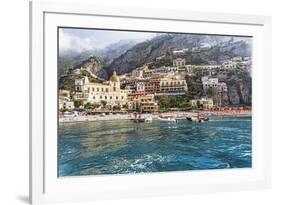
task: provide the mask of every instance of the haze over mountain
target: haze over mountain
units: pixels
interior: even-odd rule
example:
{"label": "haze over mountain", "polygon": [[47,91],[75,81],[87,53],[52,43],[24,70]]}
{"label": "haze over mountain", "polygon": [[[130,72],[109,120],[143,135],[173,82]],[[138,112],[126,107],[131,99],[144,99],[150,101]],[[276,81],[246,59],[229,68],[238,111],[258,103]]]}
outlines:
{"label": "haze over mountain", "polygon": [[75,68],[83,65],[82,62],[92,57],[96,57],[99,58],[101,65],[110,64],[114,59],[118,57],[124,53],[129,49],[138,43],[138,41],[136,40],[121,40],[117,42],[107,46],[106,47],[102,49],[84,50],[79,52],[74,50],[65,50],[60,52],[59,59],[59,73],[61,74],[65,72],[66,70]]}
{"label": "haze over mountain", "polygon": [[[205,63],[208,61],[215,61],[219,62],[224,60],[230,58],[237,56],[251,56],[251,41],[242,38],[236,37],[226,37],[210,35],[179,34],[165,34],[156,37],[148,41],[140,43],[129,49],[123,54],[119,57],[114,60],[109,66],[105,68],[109,76],[115,70],[119,74],[123,74],[131,71],[138,67],[148,63],[154,63],[157,57],[167,54],[169,54],[174,50],[198,47],[203,44],[208,44],[211,46],[206,49],[200,50],[200,52],[192,51],[187,52],[183,57],[187,59],[187,63],[194,64],[198,64]],[[171,59],[167,64],[172,64]]]}
{"label": "haze over mountain", "polygon": [[[59,69],[60,71],[74,68],[82,62],[93,56],[98,57],[102,65],[100,67],[106,71],[98,73],[106,73],[99,77],[107,78],[115,71],[119,74],[130,72],[136,68],[149,63],[153,64],[159,56],[162,56],[170,53],[175,50],[198,47],[203,44],[211,46],[206,49],[200,50],[200,52],[192,51],[187,52],[182,57],[186,58],[187,63],[194,64],[201,64],[211,61],[221,62],[222,61],[237,56],[251,56],[251,40],[247,38],[228,36],[202,35],[189,34],[163,34],[155,37],[150,40],[139,42],[136,40],[121,40],[102,49],[90,50],[86,50],[79,52],[71,50],[65,51],[60,53],[60,60]],[[167,58],[165,64],[171,64],[172,62]]]}

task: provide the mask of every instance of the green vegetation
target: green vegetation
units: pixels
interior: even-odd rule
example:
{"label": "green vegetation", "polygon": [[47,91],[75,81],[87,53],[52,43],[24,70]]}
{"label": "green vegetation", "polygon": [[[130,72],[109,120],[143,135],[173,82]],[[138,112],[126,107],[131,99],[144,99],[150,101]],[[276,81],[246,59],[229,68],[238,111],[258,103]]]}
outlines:
{"label": "green vegetation", "polygon": [[73,60],[69,58],[62,57],[60,56],[58,60],[58,67],[59,75],[61,75],[66,71],[70,69],[73,69],[74,68],[74,64],[75,64],[74,60]]}
{"label": "green vegetation", "polygon": [[84,105],[84,101],[82,100],[75,100],[74,103],[75,108],[79,108]]}
{"label": "green vegetation", "polygon": [[121,107],[124,109],[128,109],[129,105],[128,107],[128,103],[125,104]]}
{"label": "green vegetation", "polygon": [[200,98],[203,94],[203,88],[201,79],[203,75],[203,73],[202,69],[198,68],[194,70],[194,75],[191,76],[187,75],[185,79],[186,79],[187,84],[188,88],[187,99],[192,100],[190,99]]}
{"label": "green vegetation", "polygon": [[189,100],[186,96],[176,96],[170,97],[164,96],[159,99],[159,103],[160,109],[162,109],[166,110],[170,108],[178,108],[187,109],[191,109],[191,104]]}
{"label": "green vegetation", "polygon": [[101,105],[97,103],[91,104],[93,103],[87,102],[84,106],[85,109],[92,109],[99,108]]}
{"label": "green vegetation", "polygon": [[101,103],[103,107],[105,107],[107,103],[105,100],[102,100]]}
{"label": "green vegetation", "polygon": [[61,86],[60,89],[66,90],[70,91],[71,94],[75,93],[75,91],[74,86],[73,86],[69,84],[65,84]]}
{"label": "green vegetation", "polygon": [[120,105],[116,105],[112,107],[114,108],[113,109],[114,111],[121,110],[121,106]]}

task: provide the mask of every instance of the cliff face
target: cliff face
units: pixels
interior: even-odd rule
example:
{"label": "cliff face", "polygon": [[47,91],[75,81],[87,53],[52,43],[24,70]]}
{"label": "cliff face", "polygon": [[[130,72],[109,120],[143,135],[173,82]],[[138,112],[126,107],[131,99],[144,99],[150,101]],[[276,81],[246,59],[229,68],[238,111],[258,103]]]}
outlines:
{"label": "cliff face", "polygon": [[243,72],[243,73],[234,74],[228,77],[227,81],[226,81],[228,88],[228,104],[233,105],[237,105],[242,104],[247,105],[251,105],[252,101],[252,97],[251,99],[252,93],[252,80],[248,72],[244,71]]}
{"label": "cliff face", "polygon": [[99,59],[100,58],[94,57],[93,56],[86,60],[85,60],[74,68],[69,70],[67,75],[64,75],[60,76],[59,81],[59,88],[69,90],[73,92],[74,90],[74,86],[75,80],[83,77],[86,76],[88,77],[90,81],[95,82],[100,82],[103,80],[98,76],[103,76],[107,77],[106,72],[102,69],[102,65]]}
{"label": "cliff face", "polygon": [[244,81],[238,81],[236,84],[236,91],[232,92],[229,92],[229,95],[232,96],[234,96],[230,99],[230,103],[233,104],[243,104],[250,105],[251,103],[251,96],[252,90],[251,92],[252,87],[249,83],[249,80],[248,82]]}
{"label": "cliff face", "polygon": [[82,61],[81,63],[76,66],[76,68],[81,68],[81,67],[87,70],[90,74],[103,78],[107,78],[107,74],[105,70],[102,68],[102,64],[100,59],[98,57],[92,56],[86,60]]}

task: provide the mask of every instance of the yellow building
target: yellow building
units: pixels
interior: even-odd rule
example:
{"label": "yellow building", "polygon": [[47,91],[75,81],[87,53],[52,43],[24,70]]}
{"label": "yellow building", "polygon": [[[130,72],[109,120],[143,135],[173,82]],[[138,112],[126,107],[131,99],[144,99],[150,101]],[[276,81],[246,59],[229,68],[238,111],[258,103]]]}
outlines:
{"label": "yellow building", "polygon": [[115,71],[108,82],[98,83],[90,82],[88,78],[89,77],[83,77],[85,78],[75,80],[75,92],[74,98],[75,100],[80,99],[84,100],[85,102],[94,103],[100,103],[105,100],[107,106],[123,105],[127,103],[128,99],[127,98],[127,90],[120,89],[120,82],[119,78],[116,73]]}
{"label": "yellow building", "polygon": [[188,90],[186,80],[179,76],[172,76],[174,77],[169,77],[161,78],[160,81],[160,93],[163,95],[176,95],[185,94],[187,91]]}
{"label": "yellow building", "polygon": [[156,102],[154,100],[154,95],[144,95],[146,96],[142,96],[132,99],[129,103],[129,109],[141,112],[142,113],[153,113],[158,112],[158,106]]}

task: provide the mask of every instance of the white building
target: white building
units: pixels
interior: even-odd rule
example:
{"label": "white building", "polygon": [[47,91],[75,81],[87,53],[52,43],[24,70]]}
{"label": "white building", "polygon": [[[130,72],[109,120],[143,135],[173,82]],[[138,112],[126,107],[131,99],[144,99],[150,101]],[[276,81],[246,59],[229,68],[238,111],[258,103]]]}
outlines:
{"label": "white building", "polygon": [[66,109],[70,110],[74,109],[74,102],[71,100],[70,95],[70,91],[66,90],[61,90],[60,88],[59,93],[59,107],[60,111],[62,109]]}
{"label": "white building", "polygon": [[204,91],[206,92],[209,89],[214,89],[219,92],[227,92],[227,84],[224,82],[219,82],[218,78],[210,78],[207,76],[205,76],[201,78],[202,83]]}
{"label": "white building", "polygon": [[127,103],[128,99],[127,98],[127,90],[124,90],[120,89],[120,82],[119,78],[116,73],[117,72],[114,72],[109,81],[103,82],[104,83],[99,83],[89,82],[89,81],[88,77],[83,77],[85,78],[75,80],[75,90],[76,92],[74,98],[75,100],[80,99],[84,100],[85,102],[94,103],[100,103],[105,100],[107,106],[123,105]]}
{"label": "white building", "polygon": [[179,58],[175,59],[173,61],[173,66],[178,67],[184,67],[186,63],[185,59]]}
{"label": "white building", "polygon": [[145,66],[143,67],[141,67],[136,69],[132,71],[131,76],[134,78],[143,78],[143,73],[146,68]]}
{"label": "white building", "polygon": [[226,70],[232,70],[237,68],[237,67],[238,62],[237,61],[228,60],[230,61],[226,61],[222,63],[222,68]]}

